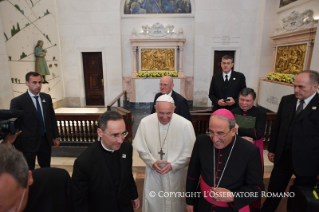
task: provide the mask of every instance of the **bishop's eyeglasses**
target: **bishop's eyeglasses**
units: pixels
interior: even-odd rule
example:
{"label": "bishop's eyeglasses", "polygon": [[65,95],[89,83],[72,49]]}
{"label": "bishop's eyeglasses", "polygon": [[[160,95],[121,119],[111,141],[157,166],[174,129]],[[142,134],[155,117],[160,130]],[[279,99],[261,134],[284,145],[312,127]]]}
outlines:
{"label": "bishop's eyeglasses", "polygon": [[210,130],[208,129],[206,132],[206,134],[207,136],[212,137],[217,136],[219,138],[223,138],[227,136],[227,134],[231,131],[230,129],[227,133],[223,132],[214,133]]}

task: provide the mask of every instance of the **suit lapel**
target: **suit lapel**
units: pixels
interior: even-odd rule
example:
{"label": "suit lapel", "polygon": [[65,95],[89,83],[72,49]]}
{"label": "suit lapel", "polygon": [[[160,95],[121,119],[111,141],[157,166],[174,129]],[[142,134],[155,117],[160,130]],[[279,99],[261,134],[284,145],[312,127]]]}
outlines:
{"label": "suit lapel", "polygon": [[306,107],[300,114],[297,118],[297,121],[309,116],[309,114],[316,110],[317,110],[317,107],[319,110],[318,106],[319,108],[319,95],[317,94],[316,94]]}
{"label": "suit lapel", "polygon": [[230,77],[228,87],[229,88],[233,85],[236,80],[237,80],[236,77],[237,76],[235,71],[232,71]]}
{"label": "suit lapel", "polygon": [[47,112],[48,106],[46,102],[47,102],[43,94],[40,93],[39,96],[40,94],[41,102],[39,102],[42,106],[43,114],[44,118],[43,116],[44,120],[46,120],[47,114]]}
{"label": "suit lapel", "polygon": [[[287,108],[287,113],[290,121],[292,120],[295,114],[296,109],[297,99],[295,96],[295,95],[292,96],[293,100],[294,103],[289,105],[291,106]],[[291,102],[290,99],[289,102]]]}
{"label": "suit lapel", "polygon": [[[173,89],[172,92],[171,97],[173,98],[174,102],[176,98],[176,93]],[[176,106],[176,102],[175,101],[175,106]]]}
{"label": "suit lapel", "polygon": [[222,90],[222,92],[226,91],[225,90],[224,82],[225,84],[223,76],[223,72],[221,72],[220,77],[219,75],[218,79],[219,77],[218,82],[220,82],[220,87]]}
{"label": "suit lapel", "polygon": [[29,95],[28,90],[25,94],[25,99],[24,97],[25,101],[26,107],[31,108],[31,109],[34,114],[38,119],[40,122],[40,118],[39,116],[36,108],[33,102],[32,97]]}

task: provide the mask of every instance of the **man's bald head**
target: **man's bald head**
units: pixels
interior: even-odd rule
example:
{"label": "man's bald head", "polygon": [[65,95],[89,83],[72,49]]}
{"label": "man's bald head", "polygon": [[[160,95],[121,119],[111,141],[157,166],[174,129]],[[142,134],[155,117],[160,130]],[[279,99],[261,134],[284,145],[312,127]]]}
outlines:
{"label": "man's bald head", "polygon": [[168,93],[172,92],[174,86],[173,82],[173,78],[170,76],[165,76],[161,78],[160,83],[160,92],[163,94],[170,94]]}

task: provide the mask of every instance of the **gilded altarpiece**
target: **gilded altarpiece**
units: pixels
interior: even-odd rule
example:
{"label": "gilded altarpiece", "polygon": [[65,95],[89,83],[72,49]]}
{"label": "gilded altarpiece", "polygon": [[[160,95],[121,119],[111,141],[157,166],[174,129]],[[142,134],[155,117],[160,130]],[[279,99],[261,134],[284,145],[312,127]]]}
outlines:
{"label": "gilded altarpiece", "polygon": [[142,71],[177,71],[176,60],[177,59],[176,48],[141,48],[140,51],[140,66],[139,70]]}
{"label": "gilded altarpiece", "polygon": [[275,72],[279,73],[288,74],[297,74],[303,70],[304,70],[304,67],[307,49],[307,43],[303,43],[305,44],[287,45],[281,46],[277,46],[275,65]]}

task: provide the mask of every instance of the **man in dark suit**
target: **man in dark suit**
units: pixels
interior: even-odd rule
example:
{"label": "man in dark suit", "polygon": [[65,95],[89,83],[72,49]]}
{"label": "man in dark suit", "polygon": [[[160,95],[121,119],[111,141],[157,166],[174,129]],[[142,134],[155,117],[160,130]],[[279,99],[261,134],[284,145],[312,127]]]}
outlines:
{"label": "man in dark suit", "polygon": [[223,72],[215,74],[212,78],[210,87],[209,96],[212,102],[214,111],[218,109],[223,108],[230,110],[234,109],[234,108],[238,107],[238,96],[240,91],[244,88],[246,88],[246,82],[245,77],[242,73],[231,70],[234,64],[231,56],[226,55],[222,57],[221,65]]}
{"label": "man in dark suit", "polygon": [[124,140],[128,133],[122,116],[118,113],[114,111],[109,111],[104,113],[99,117],[97,133],[101,140],[94,143],[75,160],[72,179],[73,183],[73,189],[75,209],[78,212],[89,212],[106,211],[113,212],[117,211],[126,212],[137,210],[140,204],[138,196],[137,189],[132,173],[132,145]]}
{"label": "man in dark suit", "polygon": [[0,212],[14,211],[35,212],[39,211],[52,212],[70,212],[74,211],[72,206],[71,189],[71,179],[69,174],[66,170],[57,168],[43,168],[30,171],[23,155],[9,144],[8,145],[0,144]]}
{"label": "man in dark suit", "polygon": [[[319,172],[319,96],[316,92],[318,88],[319,78],[318,72],[312,70],[300,72],[296,77],[294,83],[294,95],[288,95],[283,97],[280,102],[276,119],[272,129],[268,151],[268,159],[275,164],[272,171],[268,188],[268,192],[284,192],[293,173],[295,176],[294,185],[301,186],[314,186]],[[281,199],[282,198],[268,197],[263,206],[262,211],[275,211]]]}
{"label": "man in dark suit", "polygon": [[37,155],[38,162],[41,168],[44,167],[50,167],[51,155],[51,146],[58,147],[59,145],[59,136],[55,114],[53,108],[51,96],[44,93],[40,93],[42,85],[41,76],[36,72],[28,72],[25,77],[28,88],[27,92],[11,100],[10,109],[20,110],[24,110],[24,115],[20,120],[20,128],[22,132],[14,144],[16,148],[22,151],[27,161],[30,170],[34,169],[35,165],[35,158]]}
{"label": "man in dark suit", "polygon": [[174,100],[176,108],[175,107],[174,113],[175,113],[191,121],[191,116],[187,102],[185,98],[173,90],[174,85],[173,82],[173,78],[169,76],[165,76],[161,78],[160,83],[160,92],[155,95],[154,102],[152,108],[151,114],[155,113],[156,111],[155,107],[156,101],[158,97],[164,94],[170,95]]}

